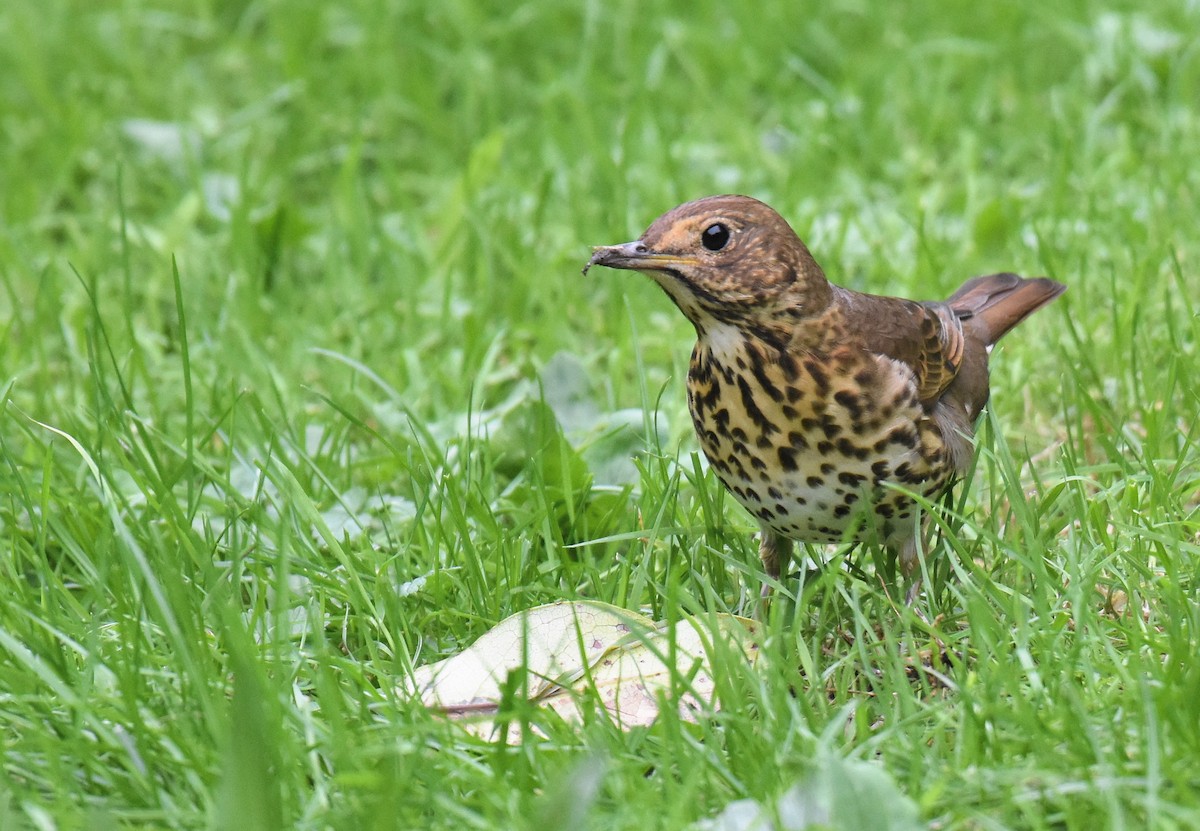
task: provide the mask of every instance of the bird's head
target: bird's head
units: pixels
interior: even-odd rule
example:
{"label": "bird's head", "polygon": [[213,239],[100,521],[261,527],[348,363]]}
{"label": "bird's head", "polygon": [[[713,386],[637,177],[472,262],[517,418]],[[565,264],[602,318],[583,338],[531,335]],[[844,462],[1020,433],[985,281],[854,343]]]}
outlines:
{"label": "bird's head", "polygon": [[768,205],[746,196],[728,195],[708,197],[680,205],[655,220],[638,241],[596,248],[583,273],[595,265],[639,271],[655,279],[702,334],[715,322],[756,327],[785,312],[794,320],[820,313],[830,301],[830,287],[820,268],[787,222]]}

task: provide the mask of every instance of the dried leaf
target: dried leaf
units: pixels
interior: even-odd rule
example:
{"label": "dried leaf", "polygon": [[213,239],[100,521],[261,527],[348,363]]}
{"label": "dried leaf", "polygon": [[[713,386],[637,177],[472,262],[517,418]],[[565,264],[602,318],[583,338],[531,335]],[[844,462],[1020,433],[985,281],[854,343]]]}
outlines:
{"label": "dried leaf", "polygon": [[[416,670],[406,692],[420,695],[426,706],[439,708],[481,738],[495,738],[500,729],[494,721],[509,672],[525,669],[528,699],[570,721],[582,719],[585,701],[595,701],[624,729],[651,724],[658,716],[663,702],[668,700],[688,721],[718,708],[712,663],[716,655],[725,660],[731,655],[748,664],[757,656],[755,623],[728,614],[682,620],[673,628],[627,610],[596,602],[564,602],[535,608],[507,618],[462,653]],[[508,738],[513,741],[520,739],[519,726],[510,728]],[[719,638],[724,649],[713,648]]]}
{"label": "dried leaf", "polygon": [[[686,688],[676,703],[682,716],[692,721],[696,713],[712,710],[715,687],[705,651],[712,639],[699,629],[694,618],[680,621],[675,631],[675,644],[672,652],[669,631],[661,628],[648,637],[627,645],[603,658],[590,677],[590,687],[598,693],[602,704],[622,727],[649,725],[658,717],[660,697],[670,692],[676,679],[687,680]],[[751,641],[754,624],[747,620],[729,616],[717,616],[719,634],[739,640],[738,645],[751,660],[758,647]]]}
{"label": "dried leaf", "polygon": [[529,673],[529,696],[535,699],[551,688],[573,682],[590,666],[629,635],[632,625],[652,630],[653,624],[641,615],[604,604],[587,602],[561,602],[537,607],[506,618],[463,652],[414,671],[410,690],[419,693],[425,705],[447,709],[474,707],[481,704],[499,705],[502,685],[511,671],[523,668]]}

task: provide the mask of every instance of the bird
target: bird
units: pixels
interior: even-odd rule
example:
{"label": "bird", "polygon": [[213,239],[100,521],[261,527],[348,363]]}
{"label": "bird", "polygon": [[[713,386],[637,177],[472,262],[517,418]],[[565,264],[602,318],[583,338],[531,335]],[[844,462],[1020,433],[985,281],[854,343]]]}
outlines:
{"label": "bird", "polygon": [[766,576],[761,594],[767,598],[791,559],[794,544],[881,543],[910,583],[907,599],[911,605],[920,584],[920,546],[925,523],[920,503],[940,497],[969,472],[974,456],[974,427],[989,398],[988,360],[992,346],[1011,329],[1062,294],[1067,286],[1052,279],[1000,273],[970,278],[946,300],[924,302],[858,292],[832,283],[788,222],[766,203],[744,195],[716,195],[684,203],[661,215],[636,241],[594,248],[582,274],[597,266],[641,272],[656,281],[697,332],[686,381],[688,406],[701,449],[722,484],[757,521],[761,529],[759,552]]}

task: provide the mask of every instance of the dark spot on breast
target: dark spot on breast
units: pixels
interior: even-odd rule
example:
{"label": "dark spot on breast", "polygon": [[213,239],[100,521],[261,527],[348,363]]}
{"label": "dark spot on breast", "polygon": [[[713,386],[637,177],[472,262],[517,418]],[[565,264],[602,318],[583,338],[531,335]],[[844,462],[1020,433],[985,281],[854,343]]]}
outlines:
{"label": "dark spot on breast", "polygon": [[824,479],[818,476],[809,476],[806,480],[806,484],[811,488],[816,488],[822,486],[824,483]]}
{"label": "dark spot on breast", "polygon": [[793,404],[800,400],[803,396],[803,392],[799,387],[789,386],[786,391],[786,397],[788,402]]}
{"label": "dark spot on breast", "polygon": [[778,457],[780,465],[785,471],[792,471],[796,470],[798,466],[796,461],[797,451],[789,447],[780,447],[778,450]]}
{"label": "dark spot on breast", "polygon": [[835,507],[833,512],[835,517],[840,518],[847,516],[850,512],[850,507],[844,504]]}
{"label": "dark spot on breast", "polygon": [[882,426],[883,420],[879,418],[870,418],[856,422],[852,425],[854,433],[858,436],[863,436],[868,433],[874,433]]}
{"label": "dark spot on breast", "polygon": [[899,482],[907,484],[918,484],[929,480],[932,477],[928,471],[924,472],[912,469],[908,463],[902,463],[894,472],[894,476]]}
{"label": "dark spot on breast", "polygon": [[827,462],[820,465],[820,472],[825,475],[831,474],[835,472],[836,468],[833,464]]}
{"label": "dark spot on breast", "polygon": [[[778,362],[780,368],[786,381],[791,382],[795,381],[798,375],[798,368],[796,360],[793,356],[785,352],[780,355]],[[788,393],[790,399],[791,390],[789,388]]]}
{"label": "dark spot on breast", "polygon": [[765,433],[775,432],[779,429],[767,419],[755,400],[753,391],[745,377],[739,376],[737,381],[741,394],[743,406],[748,417]]}
{"label": "dark spot on breast", "polygon": [[871,470],[875,480],[877,483],[882,480],[888,477],[890,471],[888,462],[884,461],[878,461],[872,464]]}
{"label": "dark spot on breast", "polygon": [[797,450],[801,450],[808,449],[810,445],[806,438],[802,433],[795,431],[788,432],[787,438],[790,445]]}
{"label": "dark spot on breast", "polygon": [[868,477],[855,473],[843,471],[838,476],[838,480],[842,483],[852,487],[855,487],[866,480]]}
{"label": "dark spot on breast", "polygon": [[874,444],[874,449],[878,452],[882,452],[889,444],[894,444],[909,448],[915,447],[918,441],[918,437],[915,430],[910,425],[901,425],[894,428],[884,437]]}
{"label": "dark spot on breast", "polygon": [[752,360],[751,366],[751,370],[755,378],[764,392],[774,401],[778,402],[782,400],[784,395],[768,376],[765,371],[761,360]]}
{"label": "dark spot on breast", "polygon": [[847,390],[839,390],[834,396],[834,400],[844,408],[854,421],[860,420],[863,413],[863,407],[859,396]]}
{"label": "dark spot on breast", "polygon": [[706,391],[700,392],[697,388],[696,393],[693,399],[697,411],[702,411],[705,409],[711,409],[717,405],[719,401],[721,393],[721,387],[719,382],[714,378]]}
{"label": "dark spot on breast", "polygon": [[837,443],[837,448],[840,453],[847,457],[862,460],[866,459],[870,453],[869,449],[855,445],[852,441],[847,438],[840,438]]}
{"label": "dark spot on breast", "polygon": [[804,363],[804,368],[812,380],[820,396],[824,396],[828,394],[829,388],[829,379],[827,373],[821,365],[813,360],[806,360]]}

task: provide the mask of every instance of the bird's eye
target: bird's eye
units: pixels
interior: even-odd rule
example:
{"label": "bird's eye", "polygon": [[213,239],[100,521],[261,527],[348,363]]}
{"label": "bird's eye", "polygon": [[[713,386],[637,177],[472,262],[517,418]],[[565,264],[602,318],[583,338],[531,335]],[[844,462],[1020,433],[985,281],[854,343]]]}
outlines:
{"label": "bird's eye", "polygon": [[724,248],[727,244],[730,238],[730,231],[726,225],[719,223],[714,223],[706,228],[702,234],[702,243],[705,248],[711,251],[718,251]]}

